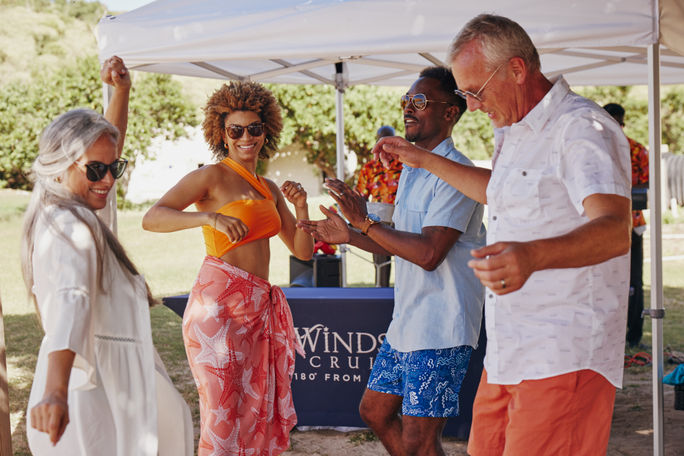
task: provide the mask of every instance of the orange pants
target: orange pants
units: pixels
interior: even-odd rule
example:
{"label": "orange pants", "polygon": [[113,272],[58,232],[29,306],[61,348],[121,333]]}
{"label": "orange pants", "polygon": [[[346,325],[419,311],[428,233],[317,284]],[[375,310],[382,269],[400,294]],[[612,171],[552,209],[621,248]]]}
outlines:
{"label": "orange pants", "polygon": [[487,384],[487,372],[483,372],[473,407],[473,419],[468,446],[468,454],[475,456],[521,456],[569,455],[576,456],[606,454],[610,431],[616,388],[600,374],[591,370],[583,370],[540,380],[526,380],[516,385]]}

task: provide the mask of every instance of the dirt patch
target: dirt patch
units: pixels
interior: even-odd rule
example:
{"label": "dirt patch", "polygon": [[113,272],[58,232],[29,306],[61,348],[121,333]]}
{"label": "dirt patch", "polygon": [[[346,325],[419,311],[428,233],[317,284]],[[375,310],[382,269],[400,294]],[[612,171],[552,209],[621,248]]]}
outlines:
{"label": "dirt patch", "polygon": [[[625,369],[624,388],[617,391],[608,456],[643,456],[653,454],[652,376],[650,367],[633,367]],[[368,431],[339,432],[332,430],[309,430],[305,431],[294,431],[291,435],[291,448],[283,455],[288,456],[354,456],[358,455],[371,456],[388,455],[381,443]],[[674,387],[664,384],[664,428],[665,456],[681,456],[684,452],[684,411],[674,410]],[[445,437],[443,446],[447,455],[452,456],[466,455],[466,442]],[[674,366],[665,366],[665,371],[669,372]]]}

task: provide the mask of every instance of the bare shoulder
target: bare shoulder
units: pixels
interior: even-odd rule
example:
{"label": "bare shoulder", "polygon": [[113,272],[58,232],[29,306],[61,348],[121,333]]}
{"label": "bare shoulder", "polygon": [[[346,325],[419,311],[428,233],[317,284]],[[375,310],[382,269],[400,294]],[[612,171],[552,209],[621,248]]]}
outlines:
{"label": "bare shoulder", "polygon": [[193,180],[197,181],[198,180],[208,187],[215,187],[213,186],[229,183],[235,177],[237,177],[237,173],[228,167],[219,162],[202,166],[188,174],[188,176],[193,176]]}
{"label": "bare shoulder", "polygon": [[267,184],[269,188],[274,195],[277,195],[281,193],[280,190],[279,186],[272,180],[262,176],[263,179]]}

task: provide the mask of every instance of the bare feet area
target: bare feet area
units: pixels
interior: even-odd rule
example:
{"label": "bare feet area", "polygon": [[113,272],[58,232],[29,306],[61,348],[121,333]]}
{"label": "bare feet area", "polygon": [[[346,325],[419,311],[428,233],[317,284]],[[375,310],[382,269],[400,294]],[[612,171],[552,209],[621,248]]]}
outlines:
{"label": "bare feet area", "polygon": [[[653,454],[653,430],[652,379],[651,366],[645,367],[630,367],[625,369],[623,388],[617,391],[611,434],[607,456],[644,456]],[[387,454],[382,445],[369,430],[342,432],[326,429],[320,430],[294,431],[291,435],[291,448],[283,455],[290,456],[378,456]],[[684,411],[674,409],[674,387],[664,384],[664,428],[665,456],[684,456]],[[466,455],[466,442],[445,437],[443,443],[445,453],[450,456]],[[665,372],[672,370],[674,366],[666,364]]]}

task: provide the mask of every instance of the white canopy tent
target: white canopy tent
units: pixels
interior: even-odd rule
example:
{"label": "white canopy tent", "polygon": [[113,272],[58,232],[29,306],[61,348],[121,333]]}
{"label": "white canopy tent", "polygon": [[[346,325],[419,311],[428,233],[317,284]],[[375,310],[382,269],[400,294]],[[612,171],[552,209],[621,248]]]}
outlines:
{"label": "white canopy tent", "polygon": [[323,83],[337,87],[338,175],[343,173],[344,134],[342,105],[344,88],[358,84],[409,86],[424,66],[444,63],[447,47],[455,34],[469,19],[482,12],[491,12],[513,18],[526,29],[540,51],[543,71],[550,77],[563,74],[571,85],[626,85],[649,84],[649,126],[651,159],[650,178],[653,191],[649,193],[652,267],[651,311],[653,330],[654,455],[663,455],[663,436],[662,273],[660,166],[660,84],[684,83],[684,6],[681,0],[580,0],[566,1],[532,0],[482,0],[478,2],[459,2],[452,0],[203,0],[158,0],[133,11],[101,20],[97,31],[101,59],[117,54],[134,70],[202,77],[281,83]]}

